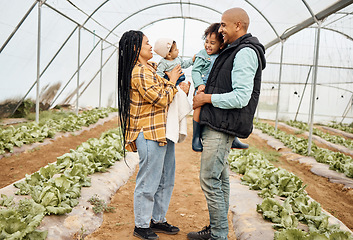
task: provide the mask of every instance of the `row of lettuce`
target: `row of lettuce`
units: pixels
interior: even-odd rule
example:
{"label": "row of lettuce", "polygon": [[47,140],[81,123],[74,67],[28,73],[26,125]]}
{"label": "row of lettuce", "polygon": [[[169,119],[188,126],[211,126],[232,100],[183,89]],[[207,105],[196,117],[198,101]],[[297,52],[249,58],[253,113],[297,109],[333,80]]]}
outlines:
{"label": "row of lettuce", "polygon": [[28,195],[32,198],[27,198],[15,203],[12,196],[8,196],[2,195],[0,201],[0,239],[34,239],[38,240],[45,239],[47,235],[47,231],[40,231],[36,230],[45,215],[50,215],[54,214],[58,215],[68,213],[79,203],[78,199],[81,194],[81,187],[90,187],[91,183],[89,175],[98,172],[104,172],[117,161],[123,159],[123,150],[121,136],[121,132],[118,128],[104,132],[99,139],[93,138],[81,144],[77,149],[58,157],[56,162],[45,167],[30,175],[26,175],[24,180],[13,184],[19,189],[15,194],[22,195]]}
{"label": "row of lettuce", "polygon": [[99,109],[95,109],[83,112],[77,115],[73,114],[73,113],[64,118],[56,119],[50,119],[46,121],[39,123],[33,122],[29,122],[21,125],[17,127],[11,126],[4,128],[0,128],[0,156],[8,152],[13,152],[14,147],[20,147],[25,144],[29,144],[37,142],[41,142],[47,138],[53,138],[57,132],[71,132],[79,130],[84,126],[88,127],[90,125],[97,122],[101,118],[107,117],[110,112],[115,112],[118,110],[114,108],[103,108]]}
{"label": "row of lettuce", "polygon": [[[349,139],[347,139],[341,136],[333,135],[326,133],[322,131],[317,128],[313,128],[313,134],[318,136],[325,140],[330,142],[333,143],[341,145],[345,147],[353,150],[353,140]],[[290,120],[291,121],[287,121],[286,123],[291,126],[299,129],[305,131],[309,131],[309,127],[308,124],[303,122]]]}
{"label": "row of lettuce", "polygon": [[[324,163],[329,165],[330,169],[343,173],[348,177],[353,178],[353,158],[340,152],[336,152],[329,150],[325,148],[319,148],[313,142],[312,145],[310,156],[314,157],[317,162]],[[283,143],[286,147],[291,148],[293,152],[300,154],[300,155],[309,156],[308,151],[308,140],[304,138],[299,138],[294,135],[288,134],[278,129],[277,128],[277,132],[274,127],[267,123],[259,122],[254,122],[256,128],[261,130],[262,132],[274,137]]]}
{"label": "row of lettuce", "polygon": [[328,126],[332,128],[333,128],[353,134],[353,123],[352,123],[348,125],[349,124],[339,123],[334,122],[328,125]]}
{"label": "row of lettuce", "polygon": [[[290,239],[301,240],[331,240],[335,239],[346,240],[353,240],[353,236],[348,232],[340,230],[340,226],[329,224],[328,218],[330,217],[323,212],[319,203],[310,199],[305,190],[306,185],[303,185],[303,181],[293,174],[283,169],[274,166],[259,152],[247,150],[233,150],[229,156],[229,161],[232,171],[243,175],[241,179],[244,184],[248,185],[250,189],[259,191],[259,196],[264,199],[261,204],[257,204],[257,211],[262,214],[264,219],[270,220],[274,223],[273,227],[277,230],[274,236],[274,240],[286,240]],[[299,223],[306,225],[308,230],[304,231],[298,228]]]}

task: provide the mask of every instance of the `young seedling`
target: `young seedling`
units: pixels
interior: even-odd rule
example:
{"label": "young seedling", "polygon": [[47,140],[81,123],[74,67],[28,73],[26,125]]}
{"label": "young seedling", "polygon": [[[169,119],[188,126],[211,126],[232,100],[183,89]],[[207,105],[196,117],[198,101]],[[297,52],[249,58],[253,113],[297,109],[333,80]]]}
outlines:
{"label": "young seedling", "polygon": [[98,195],[96,194],[95,194],[87,201],[90,202],[93,206],[92,210],[95,212],[93,213],[97,214],[103,212],[113,212],[115,208],[113,207],[107,206],[107,205],[104,200],[100,199]]}

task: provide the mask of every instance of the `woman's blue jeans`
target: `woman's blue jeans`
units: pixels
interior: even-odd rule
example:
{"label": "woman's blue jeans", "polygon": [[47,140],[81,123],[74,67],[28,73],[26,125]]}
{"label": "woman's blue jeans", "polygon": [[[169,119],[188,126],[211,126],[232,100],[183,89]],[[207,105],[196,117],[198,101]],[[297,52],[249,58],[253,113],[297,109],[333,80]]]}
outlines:
{"label": "woman's blue jeans", "polygon": [[155,141],[145,139],[143,134],[141,131],[136,141],[137,150],[139,155],[139,170],[136,179],[136,185],[134,195],[134,203],[135,227],[146,228],[150,226],[151,217],[156,222],[165,222],[167,218],[165,218],[169,205],[174,185],[175,175],[175,146],[173,142],[168,140],[167,146],[159,146],[159,143]]}
{"label": "woman's blue jeans", "polygon": [[205,125],[202,133],[203,147],[201,158],[200,181],[201,187],[205,195],[207,201],[209,213],[211,229],[211,235],[213,239],[220,240],[226,240],[228,233],[228,219],[227,219],[229,207],[229,194],[230,190],[229,177],[228,156],[234,136],[214,130]]}

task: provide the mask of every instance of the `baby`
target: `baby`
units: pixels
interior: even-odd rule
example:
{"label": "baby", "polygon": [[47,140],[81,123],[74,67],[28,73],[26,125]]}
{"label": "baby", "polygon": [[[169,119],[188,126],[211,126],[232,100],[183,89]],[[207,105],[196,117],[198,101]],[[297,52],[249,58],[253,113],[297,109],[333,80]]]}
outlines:
{"label": "baby", "polygon": [[[166,129],[166,138],[170,140],[175,143],[178,143],[184,141],[187,135],[187,127],[186,116],[193,110],[189,102],[187,96],[188,91],[189,93],[190,82],[187,83],[183,82],[185,78],[184,74],[179,77],[176,84],[178,91],[175,95],[172,102],[169,106],[167,114]],[[169,79],[166,73],[170,71],[179,64],[183,68],[190,67],[193,63],[193,59],[189,59],[184,61],[178,56],[179,52],[176,45],[176,42],[171,39],[165,38],[161,38],[156,41],[154,48],[154,51],[163,58],[161,60],[158,64],[157,69],[157,73],[160,77],[164,78]]]}
{"label": "baby", "polygon": [[[154,51],[163,58],[161,60],[158,64],[157,69],[157,74],[162,77],[168,79],[168,76],[164,73],[171,71],[175,66],[179,65],[183,68],[187,68],[193,65],[194,59],[195,61],[195,56],[191,59],[184,60],[180,57],[178,56],[179,54],[179,50],[175,41],[171,39],[167,38],[161,38],[156,41],[154,48]],[[185,80],[185,76],[184,74],[179,77],[179,78],[176,83],[177,87],[181,82]]]}

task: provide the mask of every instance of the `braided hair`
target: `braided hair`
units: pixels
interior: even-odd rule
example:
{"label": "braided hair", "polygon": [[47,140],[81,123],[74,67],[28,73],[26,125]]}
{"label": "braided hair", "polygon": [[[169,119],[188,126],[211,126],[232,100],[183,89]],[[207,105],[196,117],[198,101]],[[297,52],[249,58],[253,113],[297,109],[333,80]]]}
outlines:
{"label": "braided hair", "polygon": [[129,119],[130,113],[130,99],[131,79],[132,71],[138,59],[140,52],[143,38],[144,34],[140,31],[131,30],[124,33],[121,38],[119,42],[119,46],[118,75],[118,100],[119,116],[120,124],[123,136],[123,142],[124,156],[125,154],[126,132],[129,127],[130,123]]}

